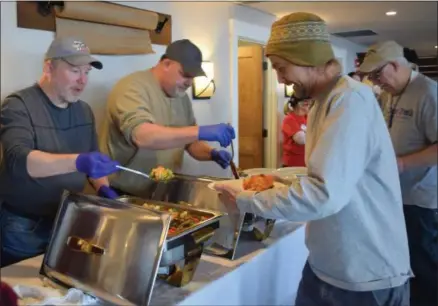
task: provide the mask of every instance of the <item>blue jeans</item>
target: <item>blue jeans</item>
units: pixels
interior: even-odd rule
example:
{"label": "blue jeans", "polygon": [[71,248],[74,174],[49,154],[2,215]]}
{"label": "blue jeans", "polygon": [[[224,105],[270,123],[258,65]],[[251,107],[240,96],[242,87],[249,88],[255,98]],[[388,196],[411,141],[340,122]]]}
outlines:
{"label": "blue jeans", "polygon": [[41,218],[30,219],[15,214],[1,207],[0,212],[1,242],[1,268],[23,260],[43,254],[47,248],[50,238],[53,222],[53,221]]}
{"label": "blue jeans", "polygon": [[302,274],[302,278],[299,285],[295,306],[409,306],[409,282],[407,282],[403,285],[398,287],[380,290],[360,292],[344,290],[333,286],[320,280],[312,271],[308,263],[306,263]]}
{"label": "blue jeans", "polygon": [[409,245],[411,265],[415,277],[411,281],[411,306],[438,306],[438,209],[427,209],[411,205],[405,205],[404,209]]}

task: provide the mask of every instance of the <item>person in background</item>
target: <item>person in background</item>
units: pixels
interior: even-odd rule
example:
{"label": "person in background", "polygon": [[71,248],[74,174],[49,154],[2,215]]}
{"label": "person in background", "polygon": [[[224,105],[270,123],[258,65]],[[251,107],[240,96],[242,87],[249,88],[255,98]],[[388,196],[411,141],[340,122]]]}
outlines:
{"label": "person in background", "polygon": [[409,280],[412,276],[409,260],[409,254],[396,159],[388,131],[375,97],[369,87],[346,76],[341,76],[341,68],[333,52],[326,24],[321,18],[313,14],[300,12],[288,15],[274,22],[266,49],[266,54],[277,73],[278,82],[293,86],[298,97],[310,97],[315,101],[309,112],[306,139],[306,154],[307,176],[294,179],[289,186],[269,189],[261,192],[245,191],[225,184],[217,186],[222,202],[228,207],[229,213],[246,212],[271,219],[283,219],[306,223],[306,244],[309,250],[308,260],[304,268],[295,303],[296,306],[409,306]]}
{"label": "person in background", "polygon": [[352,72],[348,73],[348,76],[352,78],[357,81],[361,82],[361,76],[356,72]]}
{"label": "person in background", "polygon": [[91,108],[79,98],[88,83],[88,74],[92,68],[101,69],[102,63],[91,57],[88,48],[80,40],[68,37],[54,39],[45,56],[42,75],[39,81],[34,85],[16,92],[6,97],[1,109],[0,120],[0,142],[2,146],[2,158],[0,162],[0,191],[1,267],[44,253],[49,240],[54,220],[64,190],[79,192],[83,191],[87,177],[100,195],[111,197],[112,193],[106,176],[116,171],[116,163],[106,156],[98,152],[95,124]]}
{"label": "person in background", "polygon": [[[201,66],[202,62],[202,54],[198,47],[189,40],[183,39],[171,43],[157,65],[150,69],[135,72],[121,79],[113,88],[108,97],[106,112],[101,132],[100,143],[101,150],[127,167],[148,173],[155,167],[160,166],[174,170],[178,169],[181,165],[185,150],[194,158],[201,161],[214,161],[224,169],[230,164],[231,154],[224,150],[213,149],[205,141],[219,142],[222,147],[227,147],[235,137],[234,129],[230,125],[225,123],[212,125],[197,126],[190,99],[185,91],[192,86],[194,77],[206,75]],[[111,185],[121,192],[140,196],[151,183],[127,172],[121,172],[116,175],[110,177]]]}
{"label": "person in background", "polygon": [[370,47],[360,68],[362,72],[369,74],[371,80],[391,96],[387,113],[388,126],[397,158],[404,208],[411,258],[411,264],[415,277],[411,282],[411,305],[438,306],[438,225],[437,192],[437,172],[438,154],[437,137],[438,133],[437,122],[438,113],[437,100],[438,91],[437,82],[412,69],[412,65],[404,57],[403,48],[394,41],[387,41]]}
{"label": "person in background", "polygon": [[305,167],[305,150],[306,135],[307,115],[309,108],[309,99],[300,99],[293,95],[288,102],[290,108],[290,112],[285,117],[282,124],[283,144],[283,167]]}

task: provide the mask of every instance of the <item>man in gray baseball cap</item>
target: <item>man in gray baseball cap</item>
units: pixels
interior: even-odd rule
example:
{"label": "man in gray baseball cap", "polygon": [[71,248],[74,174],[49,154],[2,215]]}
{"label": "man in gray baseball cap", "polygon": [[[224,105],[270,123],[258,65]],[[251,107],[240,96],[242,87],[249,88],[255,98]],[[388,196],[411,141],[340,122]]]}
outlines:
{"label": "man in gray baseball cap", "polygon": [[386,42],[379,43],[372,46],[368,49],[365,57],[359,69],[363,73],[370,73],[382,67],[388,63],[392,61],[396,61],[404,57],[403,48],[398,44],[394,41],[384,41]]}
{"label": "man in gray baseball cap", "polygon": [[88,64],[97,69],[102,69],[103,67],[102,63],[90,55],[90,51],[86,44],[80,40],[76,38],[72,37],[58,37],[52,42],[45,55],[45,60],[61,59],[74,66],[83,66]]}
{"label": "man in gray baseball cap", "polygon": [[46,54],[41,77],[37,83],[7,96],[2,104],[0,114],[0,142],[3,148],[3,158],[0,158],[0,199],[1,267],[6,266],[27,258],[42,254],[48,245],[54,219],[64,190],[82,192],[88,179],[100,196],[113,197],[118,196],[109,186],[106,176],[116,171],[116,162],[112,161],[106,156],[98,152],[98,148],[94,116],[90,106],[79,98],[88,83],[88,72],[94,67],[101,70],[102,64],[90,55],[89,49],[78,38],[56,38],[50,46]]}
{"label": "man in gray baseball cap", "polygon": [[397,157],[404,208],[404,213],[409,242],[411,266],[416,278],[411,279],[411,306],[438,306],[438,297],[437,293],[438,283],[438,230],[437,226],[438,218],[437,196],[438,132],[437,124],[438,112],[438,91],[437,82],[421,73],[414,71],[411,65],[404,56],[403,49],[400,45],[393,41],[386,41],[370,47],[360,68],[360,72],[369,73],[370,79],[390,94],[389,101],[384,105],[384,109],[391,138]]}
{"label": "man in gray baseball cap", "polygon": [[[113,88],[108,97],[106,115],[99,138],[101,150],[128,167],[147,173],[159,165],[172,170],[179,170],[182,164],[183,154],[185,150],[194,158],[200,161],[213,161],[223,168],[227,168],[231,159],[231,155],[228,151],[212,149],[205,141],[219,142],[222,147],[227,147],[235,137],[234,130],[230,125],[223,123],[201,126],[197,126],[190,99],[185,91],[192,86],[194,77],[205,76],[202,66],[202,54],[199,48],[188,39],[183,39],[176,41],[169,45],[159,62],[151,69],[135,72],[121,79]],[[140,180],[134,175],[121,172],[114,176],[110,177],[111,185],[125,193],[141,196],[146,192],[151,184],[148,180]]]}

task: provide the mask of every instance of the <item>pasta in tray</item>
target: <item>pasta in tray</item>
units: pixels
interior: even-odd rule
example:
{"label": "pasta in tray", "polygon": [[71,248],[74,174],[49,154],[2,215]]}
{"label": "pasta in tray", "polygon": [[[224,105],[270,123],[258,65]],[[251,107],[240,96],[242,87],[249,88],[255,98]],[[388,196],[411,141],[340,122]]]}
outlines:
{"label": "pasta in tray", "polygon": [[274,177],[271,175],[267,175],[261,174],[259,175],[255,175],[248,177],[243,180],[243,189],[245,190],[256,191],[258,192],[270,189],[274,187]]}

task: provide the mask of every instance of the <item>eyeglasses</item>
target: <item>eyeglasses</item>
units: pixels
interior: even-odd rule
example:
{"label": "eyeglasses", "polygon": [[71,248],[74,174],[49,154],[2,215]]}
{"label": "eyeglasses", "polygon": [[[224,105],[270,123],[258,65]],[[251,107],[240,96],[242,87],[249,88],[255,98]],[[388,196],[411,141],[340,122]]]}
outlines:
{"label": "eyeglasses", "polygon": [[373,81],[373,80],[376,81],[380,79],[381,75],[381,74],[383,70],[387,65],[386,63],[385,65],[384,65],[380,68],[379,69],[372,72],[368,74],[368,78]]}

